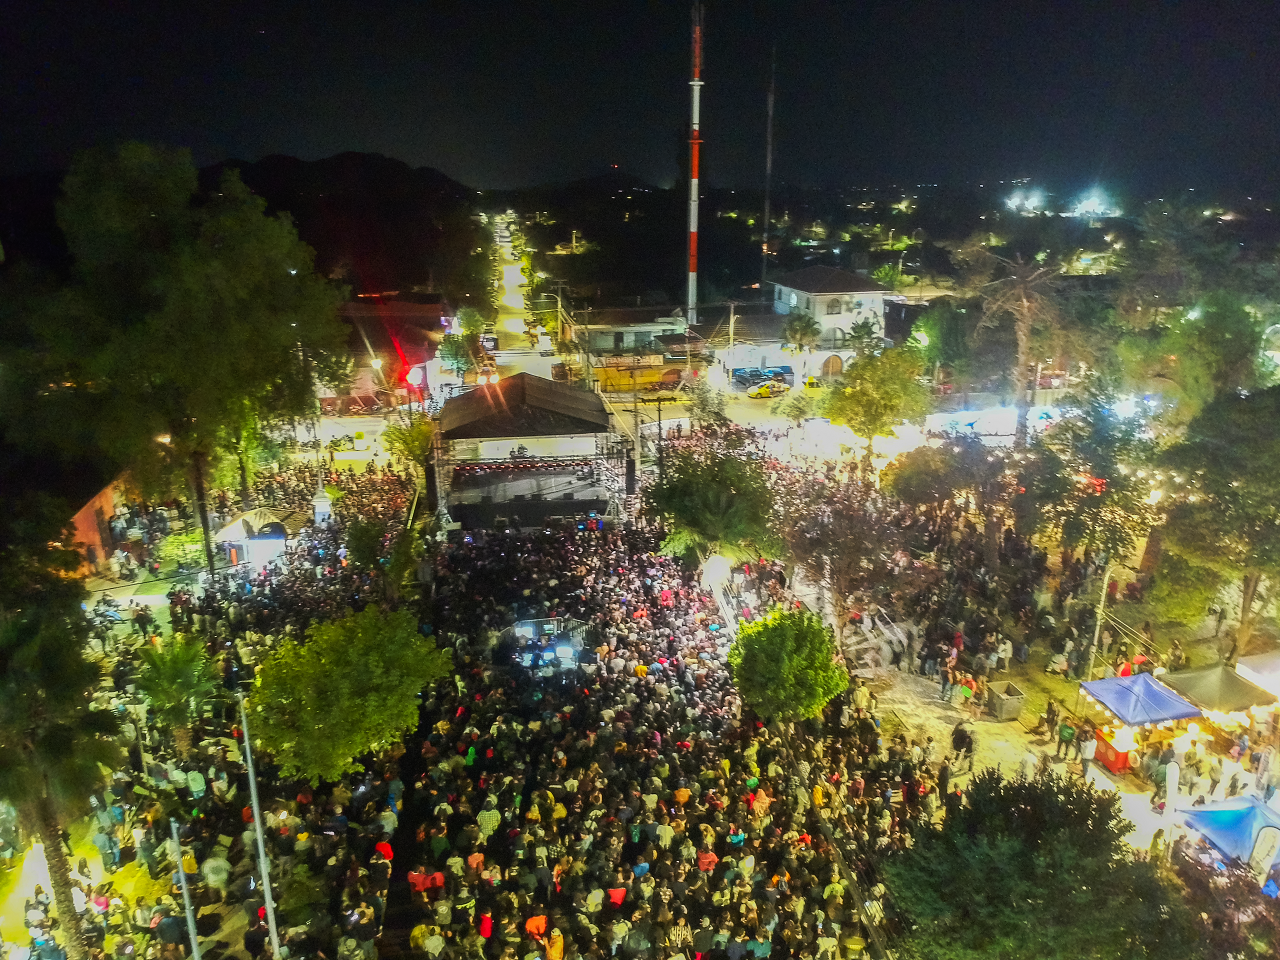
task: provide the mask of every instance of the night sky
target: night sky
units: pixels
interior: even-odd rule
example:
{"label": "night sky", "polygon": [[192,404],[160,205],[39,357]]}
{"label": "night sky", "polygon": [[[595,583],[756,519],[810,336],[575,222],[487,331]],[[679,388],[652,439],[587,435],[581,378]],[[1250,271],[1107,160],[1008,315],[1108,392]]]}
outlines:
{"label": "night sky", "polygon": [[[415,165],[431,165],[478,189],[523,186],[601,173],[611,164],[664,186],[677,178],[678,140],[688,121],[689,7],[682,2],[535,2],[219,2],[212,0],[77,3],[6,0],[0,32],[0,173],[62,167],[76,148],[130,137],[190,146],[199,163],[284,153],[312,160],[347,150],[380,152]],[[1280,152],[1280,18],[1273,3],[1045,2],[765,2],[709,0],[703,107],[706,176],[713,185],[753,187],[762,179],[764,103],[771,44],[776,43],[778,67],[776,175],[799,185],[842,186],[1030,177],[1064,187],[1098,182],[1141,191],[1189,186],[1266,192],[1277,185],[1274,163]]]}

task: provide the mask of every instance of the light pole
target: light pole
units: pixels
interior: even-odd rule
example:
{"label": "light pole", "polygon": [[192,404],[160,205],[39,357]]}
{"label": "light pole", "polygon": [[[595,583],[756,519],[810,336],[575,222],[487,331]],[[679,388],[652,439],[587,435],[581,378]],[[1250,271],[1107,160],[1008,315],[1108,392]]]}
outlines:
{"label": "light pole", "polygon": [[1092,661],[1099,647],[1100,637],[1104,615],[1109,583],[1115,563],[1109,562],[1105,568],[1101,591],[1096,613],[1095,629],[1089,656],[1086,679],[1092,679]]}
{"label": "light pole", "polygon": [[280,957],[280,946],[270,879],[269,864],[266,852],[262,825],[263,821],[259,800],[250,742],[250,734],[248,729],[246,700],[241,692],[239,696],[241,719],[241,728],[244,740],[244,747],[254,822],[260,874],[263,886],[263,895],[270,938],[274,957]]}
{"label": "light pole", "polygon": [[[423,412],[425,415],[425,401],[423,396],[422,385],[424,381],[424,374],[422,366],[415,366],[410,368],[406,375],[406,381],[419,393],[419,402]],[[413,411],[412,406],[412,394],[410,400],[410,408],[411,420]]]}
{"label": "light pole", "polygon": [[193,960],[201,960],[201,955],[198,940],[196,923],[186,874],[182,861],[183,860],[177,820],[170,818],[172,840],[174,845],[187,925]]}

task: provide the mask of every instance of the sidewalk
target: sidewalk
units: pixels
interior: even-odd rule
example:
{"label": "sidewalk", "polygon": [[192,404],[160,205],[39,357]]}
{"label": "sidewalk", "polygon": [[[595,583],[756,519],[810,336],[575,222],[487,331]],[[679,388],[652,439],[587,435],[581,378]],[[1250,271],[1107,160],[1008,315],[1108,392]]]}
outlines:
{"label": "sidewalk", "polygon": [[[952,729],[963,719],[969,719],[969,711],[938,700],[941,683],[932,679],[890,670],[877,672],[870,682],[883,718],[893,714],[907,738],[921,740],[932,735],[937,746],[936,755],[939,759],[950,751]],[[1021,720],[1001,722],[988,715],[973,723],[977,744],[974,769],[997,768],[1006,778],[1018,775],[1028,745],[1038,754],[1053,756],[1053,742],[1047,738],[1032,735],[1022,721],[1034,721],[1036,716],[1025,710]],[[1151,788],[1140,785],[1131,777],[1115,777],[1098,764],[1094,764],[1089,774],[1090,783],[1119,794],[1124,815],[1135,826],[1126,839],[1136,848],[1147,849],[1155,830],[1162,827],[1167,831],[1172,821],[1152,811],[1150,803]],[[1079,762],[1054,761],[1056,771],[1079,773]],[[968,772],[952,779],[962,787],[968,782]]]}

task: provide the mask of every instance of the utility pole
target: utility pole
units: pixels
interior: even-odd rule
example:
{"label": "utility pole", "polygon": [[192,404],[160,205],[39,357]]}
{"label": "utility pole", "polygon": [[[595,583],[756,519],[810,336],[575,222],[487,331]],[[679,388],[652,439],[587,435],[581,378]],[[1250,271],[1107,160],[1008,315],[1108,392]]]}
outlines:
{"label": "utility pole", "polygon": [[768,267],[770,220],[770,199],[773,146],[773,120],[775,97],[776,71],[776,43],[771,54],[770,82],[767,97],[765,176],[763,225],[762,260],[760,287],[762,298],[765,292],[765,286]]}
{"label": "utility pole", "polygon": [[663,399],[660,394],[656,399],[657,407],[657,459],[660,483],[664,478],[663,448],[664,438],[662,420],[662,405]]}
{"label": "utility pole", "polygon": [[196,921],[191,899],[186,873],[182,863],[182,854],[177,819],[170,818],[172,840],[174,845],[183,900],[191,949],[191,960],[202,960],[198,941]]}
{"label": "utility pole", "polygon": [[246,701],[242,692],[239,696],[240,703],[241,723],[255,829],[260,875],[263,887],[263,896],[270,938],[274,957],[281,957],[280,948],[270,876],[269,863],[266,853],[263,830],[263,820],[259,800],[247,719]]}
{"label": "utility pole", "polygon": [[737,301],[729,300],[729,352],[731,363],[733,359],[733,351],[735,339],[736,309]]}

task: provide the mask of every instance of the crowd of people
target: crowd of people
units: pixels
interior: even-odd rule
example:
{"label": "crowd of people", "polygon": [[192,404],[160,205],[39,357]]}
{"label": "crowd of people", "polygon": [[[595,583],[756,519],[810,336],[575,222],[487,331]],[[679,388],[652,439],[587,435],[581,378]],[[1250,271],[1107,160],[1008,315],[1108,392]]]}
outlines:
{"label": "crowd of people", "polygon": [[[1026,659],[1030,643],[1076,644],[1092,627],[1066,606],[1055,613],[1035,604],[1047,575],[1047,557],[1008,530],[998,544],[999,569],[988,568],[990,546],[961,503],[910,508],[862,488],[851,465],[778,455],[782,437],[731,429],[668,437],[669,446],[709,445],[763,460],[782,520],[814,518],[819,510],[872,509],[894,530],[893,583],[849,612],[848,631],[877,637],[874,662],[938,679],[940,696],[968,702],[971,714],[942,745],[926,737],[884,736],[872,687],[857,679],[817,717],[800,724],[764,724],[741,704],[725,658],[737,620],[776,605],[804,603],[785,565],[762,560],[736,569],[726,593],[712,592],[687,568],[658,552],[664,533],[641,516],[616,525],[576,522],[550,530],[460,535],[433,553],[432,587],[419,601],[423,622],[453,656],[453,676],[425,693],[421,725],[400,745],[366,761],[366,773],[319,787],[281,780],[265,756],[258,768],[264,822],[254,824],[234,699],[198,724],[189,756],[156,731],[136,687],[139,649],[164,640],[155,621],[116,630],[100,650],[108,667],[98,703],[120,714],[130,760],[94,800],[100,868],[82,870],[78,922],[98,957],[174,959],[184,950],[180,884],[184,874],[200,908],[225,920],[241,911],[246,925],[235,946],[256,958],[270,953],[254,831],[261,825],[284,945],[293,959],[373,960],[380,937],[403,936],[409,950],[448,960],[571,960],[617,956],[632,960],[741,960],[745,957],[850,960],[895,923],[878,871],[881,859],[911,845],[913,824],[934,821],[960,800],[956,778],[972,766],[987,679]],[[281,557],[261,567],[236,566],[203,590],[176,586],[169,594],[169,627],[206,643],[229,691],[244,689],[275,644],[348,611],[402,603],[368,565],[351,562],[354,523],[377,524],[384,554],[401,534],[413,495],[413,481],[390,467],[356,470],[309,464],[276,471],[255,484],[256,502],[280,510],[307,511],[320,484],[335,494],[333,520],[304,527]],[[132,859],[164,889],[132,903],[113,887],[116,868]],[[29,917],[34,953],[57,960],[48,909],[35,893]],[[181,823],[178,843],[167,839],[173,817]]]}

